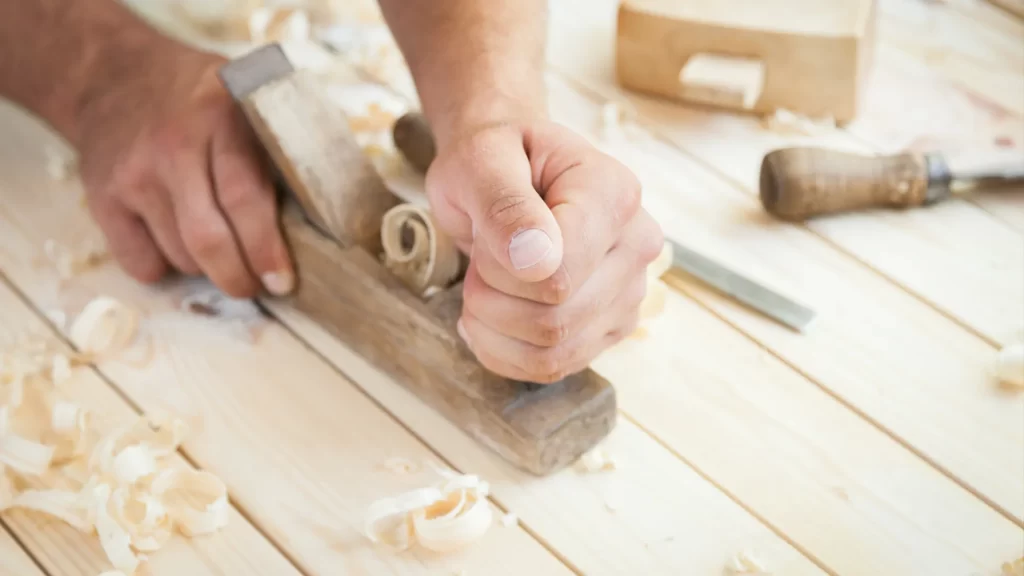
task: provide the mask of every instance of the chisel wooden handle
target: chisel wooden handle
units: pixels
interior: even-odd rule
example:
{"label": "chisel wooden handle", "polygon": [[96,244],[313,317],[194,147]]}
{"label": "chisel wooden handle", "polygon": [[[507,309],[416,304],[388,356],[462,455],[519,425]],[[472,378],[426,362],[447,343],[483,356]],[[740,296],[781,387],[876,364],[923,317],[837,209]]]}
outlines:
{"label": "chisel wooden handle", "polygon": [[873,208],[906,208],[934,203],[949,196],[951,176],[946,163],[936,154],[903,153],[894,155],[873,157],[825,149],[797,147],[772,151],[763,158],[760,174],[760,199],[767,212],[783,220],[801,220],[823,215]]}
{"label": "chisel wooden handle", "polygon": [[396,146],[413,166],[422,173],[426,173],[436,154],[436,147],[431,130],[425,117],[420,112],[408,112],[396,121],[392,132],[393,140]]}

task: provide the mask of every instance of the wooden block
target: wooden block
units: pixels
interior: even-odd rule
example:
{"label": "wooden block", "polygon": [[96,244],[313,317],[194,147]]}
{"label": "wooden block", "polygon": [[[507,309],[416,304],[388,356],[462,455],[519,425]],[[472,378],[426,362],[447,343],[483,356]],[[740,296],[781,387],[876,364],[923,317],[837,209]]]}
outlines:
{"label": "wooden block", "polygon": [[698,53],[690,57],[682,69],[679,76],[681,96],[688,100],[727,107],[750,109],[756,104],[763,90],[764,78],[764,65],[760,60],[703,53]]}
{"label": "wooden block", "polygon": [[614,390],[606,380],[588,368],[553,385],[536,387],[495,375],[482,367],[454,329],[462,308],[461,285],[455,285],[426,303],[407,290],[406,286],[360,247],[344,248],[310,228],[292,204],[283,214],[284,228],[298,271],[298,290],[286,300],[364,358],[401,383],[475,439],[515,465],[534,474],[543,475],[558,470],[576,459],[606,437],[615,424],[616,400]]}
{"label": "wooden block", "polygon": [[[782,108],[813,117],[831,116],[838,122],[847,122],[856,115],[873,50],[876,0],[718,0],[713,2],[661,0],[624,0],[619,7],[617,24],[616,67],[618,81],[629,89],[683,101],[764,112]],[[695,65],[704,69],[703,82],[686,84],[682,70],[695,55],[699,57]],[[764,86],[754,104],[747,105],[755,92],[757,73],[751,62],[761,62]],[[715,91],[707,87],[708,80],[720,82]]]}

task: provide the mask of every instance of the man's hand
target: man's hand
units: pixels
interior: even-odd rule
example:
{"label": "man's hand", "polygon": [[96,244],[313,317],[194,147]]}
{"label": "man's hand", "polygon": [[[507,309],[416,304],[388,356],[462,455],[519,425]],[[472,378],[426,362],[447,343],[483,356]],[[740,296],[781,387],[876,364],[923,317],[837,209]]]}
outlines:
{"label": "man's hand", "polygon": [[591,146],[585,139],[556,124],[538,120],[521,126],[503,124],[483,128],[453,139],[451,145],[442,149],[428,172],[427,189],[434,216],[471,258],[464,285],[464,307],[458,330],[483,366],[499,374],[529,382],[550,383],[584,369],[601,352],[635,330],[639,306],[646,293],[646,266],[660,254],[664,240],[660,227],[640,205],[640,185],[635,176],[620,163]]}
{"label": "man's hand", "polygon": [[157,281],[173,268],[187,274],[204,274],[227,294],[238,297],[255,296],[261,282],[271,293],[289,292],[294,276],[277,222],[273,191],[259,151],[243,117],[215,74],[224,59],[186,46],[154,30],[118,0],[34,0],[30,2],[0,2],[0,95],[8,96],[42,117],[78,150],[90,210],[106,236],[113,256],[128,273],[143,282]]}
{"label": "man's hand", "polygon": [[[224,292],[234,297],[253,297],[262,285],[273,294],[290,291],[294,276],[277,222],[274,193],[265,165],[246,121],[215,73],[225,59],[182,46],[162,44],[171,54],[153,55],[150,69],[123,76],[88,101],[79,118],[81,166],[91,212],[106,236],[113,256],[130,275],[143,282],[159,281],[172,267],[187,275],[204,274]],[[173,62],[172,68],[158,65],[163,62]]]}

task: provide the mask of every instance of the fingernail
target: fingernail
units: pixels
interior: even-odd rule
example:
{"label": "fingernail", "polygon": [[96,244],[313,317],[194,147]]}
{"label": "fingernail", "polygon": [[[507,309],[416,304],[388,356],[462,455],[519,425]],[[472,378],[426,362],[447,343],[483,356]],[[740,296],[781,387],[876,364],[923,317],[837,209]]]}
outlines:
{"label": "fingernail", "polygon": [[279,271],[264,274],[261,278],[263,284],[270,293],[277,296],[282,296],[291,292],[294,287],[294,275],[289,271]]}
{"label": "fingernail", "polygon": [[469,338],[467,333],[464,327],[462,319],[459,319],[457,323],[457,331],[460,337],[465,341],[468,346],[469,343]]}
{"label": "fingernail", "polygon": [[513,236],[509,246],[509,257],[515,269],[522,269],[530,267],[538,263],[551,251],[553,244],[550,238],[544,231],[537,229],[528,229]]}

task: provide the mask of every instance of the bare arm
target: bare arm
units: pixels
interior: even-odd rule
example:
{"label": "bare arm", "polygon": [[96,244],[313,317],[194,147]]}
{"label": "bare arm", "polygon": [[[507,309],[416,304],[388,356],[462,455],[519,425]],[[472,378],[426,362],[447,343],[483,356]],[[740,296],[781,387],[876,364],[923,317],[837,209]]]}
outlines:
{"label": "bare arm", "polygon": [[380,0],[382,11],[410,67],[427,117],[442,148],[456,134],[481,126],[503,121],[519,121],[543,118],[546,114],[543,78],[547,4],[545,0],[448,0],[441,2],[425,0]]}
{"label": "bare arm", "polygon": [[0,0],[0,96],[8,97],[50,123],[80,152],[80,173],[92,215],[104,233],[113,256],[128,273],[142,282],[156,282],[175,270],[188,275],[205,274],[228,295],[251,298],[262,287],[277,295],[292,290],[295,277],[277,224],[273,189],[261,156],[241,113],[215,74],[225,58],[189,47],[156,31],[117,0]]}
{"label": "bare arm", "polygon": [[160,65],[155,60],[172,42],[149,27],[128,9],[115,0],[33,0],[28,2],[0,2],[0,94],[18,103],[47,121],[59,132],[77,146],[80,138],[78,120],[83,110],[99,93],[103,87],[116,87],[121,77],[132,72]]}

